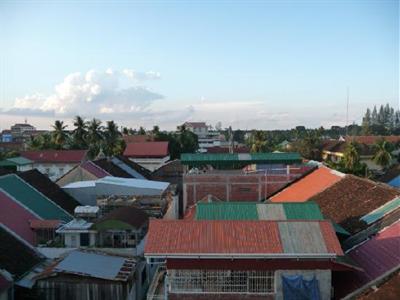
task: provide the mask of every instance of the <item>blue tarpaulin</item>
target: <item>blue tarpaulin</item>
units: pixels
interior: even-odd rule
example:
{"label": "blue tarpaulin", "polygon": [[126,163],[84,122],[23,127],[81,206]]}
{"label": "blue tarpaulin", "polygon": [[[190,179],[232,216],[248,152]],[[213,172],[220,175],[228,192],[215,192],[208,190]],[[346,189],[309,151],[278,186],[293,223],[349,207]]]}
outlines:
{"label": "blue tarpaulin", "polygon": [[320,293],[319,289],[318,280],[314,277],[310,280],[305,280],[302,275],[288,275],[282,276],[283,296],[284,300],[320,300]]}

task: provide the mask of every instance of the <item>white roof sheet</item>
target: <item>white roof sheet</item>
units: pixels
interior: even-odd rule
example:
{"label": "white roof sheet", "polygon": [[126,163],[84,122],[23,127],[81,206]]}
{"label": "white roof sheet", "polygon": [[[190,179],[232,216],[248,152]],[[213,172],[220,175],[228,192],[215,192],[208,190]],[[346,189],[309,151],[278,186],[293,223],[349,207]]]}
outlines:
{"label": "white roof sheet", "polygon": [[96,183],[96,181],[79,181],[75,182],[68,184],[62,187],[65,188],[82,188],[91,187],[95,187]]}
{"label": "white roof sheet", "polygon": [[118,185],[136,188],[145,188],[163,190],[167,189],[170,183],[166,182],[156,181],[139,179],[129,178],[123,178],[117,177],[107,176],[96,181],[96,183],[110,184],[114,185]]}
{"label": "white roof sheet", "polygon": [[92,206],[86,205],[88,206],[78,206],[74,209],[74,213],[91,213],[95,214],[99,212],[99,207],[97,206]]}
{"label": "white roof sheet", "polygon": [[117,276],[127,260],[126,258],[113,256],[102,254],[94,253],[90,253],[76,250],[69,253],[67,257],[63,260],[55,267],[55,271],[63,272],[68,273],[110,280],[117,280]]}

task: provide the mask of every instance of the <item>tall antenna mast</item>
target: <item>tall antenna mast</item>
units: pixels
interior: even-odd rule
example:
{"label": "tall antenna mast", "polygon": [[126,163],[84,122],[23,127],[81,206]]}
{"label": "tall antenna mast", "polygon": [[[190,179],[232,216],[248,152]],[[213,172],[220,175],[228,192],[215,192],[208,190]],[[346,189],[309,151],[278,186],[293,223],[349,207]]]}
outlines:
{"label": "tall antenna mast", "polygon": [[347,87],[347,98],[346,113],[346,136],[348,136],[348,129],[349,113],[349,87]]}

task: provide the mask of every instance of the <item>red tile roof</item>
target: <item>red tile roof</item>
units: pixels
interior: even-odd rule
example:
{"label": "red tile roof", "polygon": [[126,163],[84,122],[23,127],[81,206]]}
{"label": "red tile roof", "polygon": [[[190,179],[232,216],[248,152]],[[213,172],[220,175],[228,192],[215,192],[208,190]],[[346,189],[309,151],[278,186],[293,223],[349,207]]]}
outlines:
{"label": "red tile roof", "polygon": [[154,139],[152,136],[148,135],[124,135],[123,138],[126,144],[132,143],[145,142],[149,141],[153,141]]}
{"label": "red tile roof", "polygon": [[383,139],[391,143],[395,143],[400,142],[400,136],[395,136],[391,135],[393,136],[346,136],[345,139],[347,141],[354,141],[361,144],[372,145],[373,145],[378,141],[382,139]]}
{"label": "red tile roof", "polygon": [[[145,254],[150,256],[177,255],[175,256],[218,255],[237,256],[256,255],[265,256],[282,255],[284,254],[288,256],[299,255],[299,253],[291,253],[289,248],[285,248],[282,239],[283,237],[286,244],[291,243],[286,233],[282,232],[279,225],[290,223],[290,221],[229,221],[225,220],[211,221],[164,220],[151,220],[145,247]],[[323,236],[326,248],[326,252],[319,252],[321,245],[316,245],[314,249],[310,244],[308,249],[313,248],[308,253],[315,255],[322,254],[334,254],[343,255],[341,248],[331,224],[329,221],[311,221],[303,223],[309,224],[314,223],[319,224],[318,234]],[[294,238],[300,241],[300,236]],[[327,222],[327,225],[319,225]]]}
{"label": "red tile roof", "polygon": [[360,220],[360,218],[399,196],[400,196],[400,190],[394,188],[388,185],[352,175],[346,175],[343,179],[319,193],[310,198],[319,205],[322,213],[325,217],[330,219],[342,226],[351,233],[355,233],[368,227],[366,223]]}
{"label": "red tile roof", "polygon": [[21,156],[29,159],[37,163],[79,163],[85,160],[87,154],[87,150],[41,150],[37,151],[25,151],[21,152]]}
{"label": "red tile roof", "polygon": [[168,155],[168,142],[144,142],[140,143],[128,143],[124,152],[124,156],[136,158],[147,158],[145,157],[151,158],[164,157]]}
{"label": "red tile roof", "polygon": [[338,172],[322,166],[304,177],[298,180],[291,184],[280,192],[271,197],[270,200],[273,202],[303,202],[309,200],[313,196],[321,192],[334,184],[342,179],[344,175]]}

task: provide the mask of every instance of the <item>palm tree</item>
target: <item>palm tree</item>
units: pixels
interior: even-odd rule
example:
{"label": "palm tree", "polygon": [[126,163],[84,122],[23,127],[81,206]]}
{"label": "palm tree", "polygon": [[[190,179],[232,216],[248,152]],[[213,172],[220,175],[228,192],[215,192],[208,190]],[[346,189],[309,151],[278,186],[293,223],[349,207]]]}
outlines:
{"label": "palm tree", "polygon": [[88,122],[87,127],[87,132],[86,139],[89,143],[90,144],[98,144],[103,138],[102,132],[103,126],[101,125],[101,121],[95,118],[92,119],[92,120]]}
{"label": "palm tree", "polygon": [[352,142],[348,143],[344,152],[344,165],[346,169],[353,171],[359,163],[360,161],[359,154],[358,152],[356,143]]}
{"label": "palm tree", "polygon": [[375,144],[375,152],[373,157],[373,161],[378,165],[384,168],[384,169],[388,167],[391,163],[392,157],[390,149],[390,144],[386,141],[382,139]]}
{"label": "palm tree", "polygon": [[250,139],[251,151],[252,152],[261,152],[265,151],[267,142],[266,139],[265,132],[260,130],[257,130],[253,132]]}
{"label": "palm tree", "polygon": [[105,144],[104,149],[107,155],[113,155],[118,153],[115,153],[118,141],[120,138],[121,134],[118,130],[118,128],[117,124],[113,121],[107,121],[107,123],[104,134]]}
{"label": "palm tree", "polygon": [[61,149],[63,146],[68,137],[66,132],[65,130],[67,127],[67,125],[64,125],[64,122],[59,120],[56,120],[54,125],[52,126],[54,130],[52,134],[52,136],[53,142],[58,149]]}
{"label": "palm tree", "polygon": [[87,135],[87,124],[83,118],[77,115],[74,119],[74,123],[72,124],[76,127],[75,128],[72,132],[73,136],[73,142],[74,146],[80,149],[84,149],[87,148],[87,144],[85,139]]}

